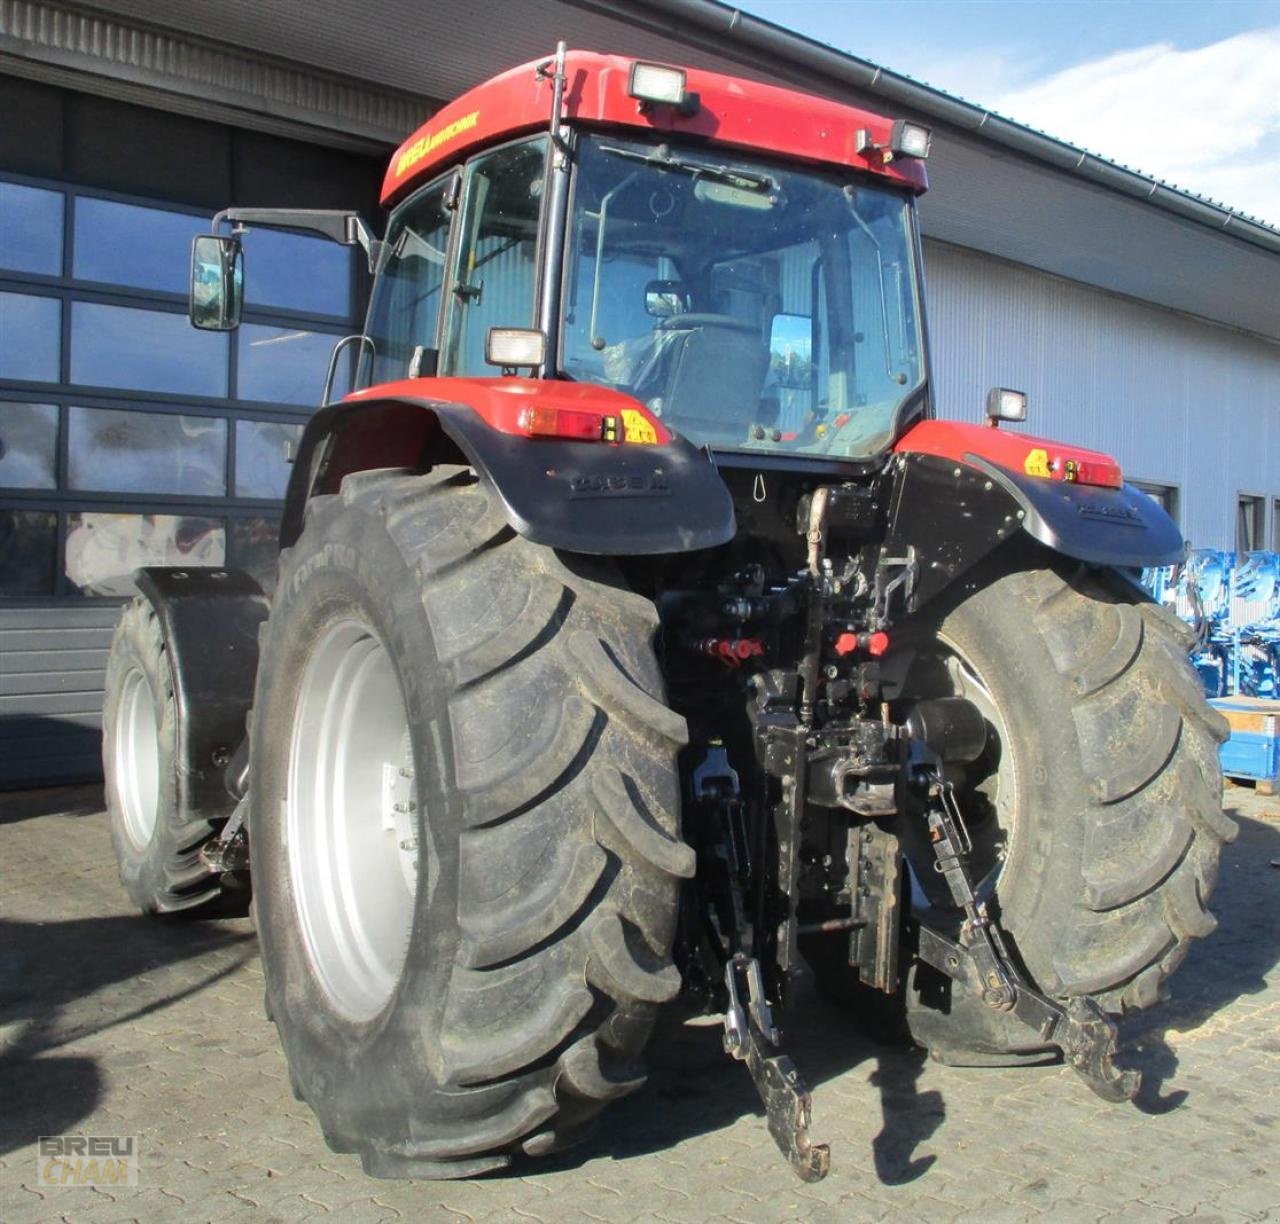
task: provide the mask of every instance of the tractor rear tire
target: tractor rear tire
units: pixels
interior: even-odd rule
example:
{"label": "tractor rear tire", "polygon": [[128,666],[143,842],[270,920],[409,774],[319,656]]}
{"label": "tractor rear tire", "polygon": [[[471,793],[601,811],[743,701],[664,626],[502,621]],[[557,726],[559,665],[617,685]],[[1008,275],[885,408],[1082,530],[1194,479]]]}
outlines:
{"label": "tractor rear tire", "polygon": [[122,882],[130,898],[144,913],[201,917],[245,912],[242,890],[224,893],[223,877],[200,858],[200,849],[215,836],[220,826],[200,817],[182,820],[178,810],[177,779],[177,716],[172,671],[157,618],[149,602],[139,596],[124,608],[112,641],[106,671],[103,713],[103,763],[110,832]]}
{"label": "tractor rear tire", "polygon": [[[963,678],[960,694],[991,704],[1001,729],[992,735],[984,793],[957,791],[978,846],[995,831],[1004,847],[993,861],[993,895],[989,903],[1021,967],[1040,991],[1061,1000],[1090,994],[1112,1015],[1156,1004],[1194,938],[1207,936],[1217,923],[1206,907],[1218,873],[1219,850],[1237,831],[1223,811],[1218,745],[1227,735],[1226,722],[1208,705],[1187,659],[1189,632],[1182,623],[1115,572],[1093,570],[1041,553],[1010,573],[1008,551],[960,591],[942,616],[895,636],[895,648],[916,649],[918,669],[932,652]],[[966,1066],[1045,1061],[1057,1053],[1025,1028],[925,965],[910,964],[899,1004],[903,1026],[887,1021],[882,1008],[872,1022],[880,1033],[905,1030],[937,1060]],[[945,906],[926,844],[904,847],[915,863],[916,897],[922,888],[935,906]]]}
{"label": "tractor rear tire", "polygon": [[298,543],[282,554],[278,588],[263,639],[252,736],[249,823],[253,885],[268,999],[296,1091],[312,1108],[332,1149],[359,1153],[366,1173],[387,1177],[459,1178],[503,1168],[519,1153],[541,1155],[574,1141],[601,1107],[644,1082],[640,1058],[658,1008],[681,988],[671,956],[680,880],[694,872],[694,852],[680,840],[677,752],[687,737],[684,720],[668,708],[652,644],[658,618],[651,602],[626,589],[609,565],[563,556],[514,534],[491,487],[466,467],[440,466],[424,475],[392,470],[349,475],[339,494],[313,499]]}

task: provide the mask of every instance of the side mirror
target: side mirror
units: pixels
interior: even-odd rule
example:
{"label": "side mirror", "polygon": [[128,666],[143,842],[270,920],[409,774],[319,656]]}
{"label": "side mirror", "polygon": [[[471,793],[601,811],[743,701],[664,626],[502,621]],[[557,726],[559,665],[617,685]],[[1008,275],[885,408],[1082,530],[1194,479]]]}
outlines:
{"label": "side mirror", "polygon": [[1002,421],[1021,422],[1027,420],[1027,395],[1023,392],[1006,388],[993,388],[988,393],[986,403],[986,412],[989,425],[994,428]]}
{"label": "side mirror", "polygon": [[687,291],[681,282],[668,280],[655,280],[647,283],[645,290],[645,310],[651,316],[659,318],[669,318],[689,311],[689,299]]}
{"label": "side mirror", "polygon": [[790,314],[776,314],[773,318],[770,334],[770,368],[779,385],[786,387],[806,387],[810,385],[812,374],[813,325],[810,317]]}
{"label": "side mirror", "polygon": [[243,300],[243,256],[240,242],[237,238],[214,235],[200,235],[193,240],[192,252],[189,315],[192,325],[201,330],[230,331],[239,326]]}

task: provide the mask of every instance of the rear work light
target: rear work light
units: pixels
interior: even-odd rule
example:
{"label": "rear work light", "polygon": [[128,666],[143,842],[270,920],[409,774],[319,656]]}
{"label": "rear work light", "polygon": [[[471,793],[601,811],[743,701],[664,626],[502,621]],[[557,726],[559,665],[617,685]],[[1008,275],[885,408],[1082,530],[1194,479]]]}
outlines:
{"label": "rear work light", "polygon": [[931,143],[931,129],[923,125],[903,120],[896,120],[892,126],[889,147],[895,156],[925,160],[929,154]]}
{"label": "rear work light", "polygon": [[632,64],[629,77],[628,94],[639,101],[643,107],[659,103],[671,105],[682,115],[691,115],[697,112],[699,105],[699,96],[686,90],[686,75],[685,70],[669,66],[638,61]]}
{"label": "rear work light", "polygon": [[870,131],[866,129],[858,130],[855,137],[855,147],[857,152],[865,156],[876,157],[887,165],[897,158],[923,160],[928,158],[931,144],[931,129],[923,125],[904,120],[897,120],[892,125],[888,142],[884,144],[877,143]]}
{"label": "rear work light", "polygon": [[996,427],[1001,420],[1019,422],[1026,421],[1028,402],[1026,393],[1014,389],[997,387],[989,391],[986,402],[986,411],[989,426]]}
{"label": "rear work light", "polygon": [[547,343],[546,334],[537,329],[492,327],[486,332],[485,353],[486,363],[509,369],[525,367],[535,368],[545,364]]}

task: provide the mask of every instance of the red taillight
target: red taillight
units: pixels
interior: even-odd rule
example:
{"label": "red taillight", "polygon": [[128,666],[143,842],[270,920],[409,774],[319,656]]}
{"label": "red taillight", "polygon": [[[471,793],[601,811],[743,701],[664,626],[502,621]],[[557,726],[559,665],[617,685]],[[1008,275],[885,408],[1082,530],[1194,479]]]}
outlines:
{"label": "red taillight", "polygon": [[1054,443],[1028,449],[1023,462],[1023,470],[1027,475],[1064,482],[1114,488],[1123,487],[1123,477],[1119,464],[1109,457],[1096,452],[1072,452],[1056,450]]}
{"label": "red taillight", "polygon": [[532,437],[555,437],[575,440],[619,442],[619,424],[617,416],[543,406],[531,406],[521,409],[518,418],[518,425],[525,434]]}
{"label": "red taillight", "polygon": [[1115,462],[1106,462],[1064,459],[1062,463],[1062,479],[1069,482],[1113,488],[1121,488],[1123,484],[1122,469]]}

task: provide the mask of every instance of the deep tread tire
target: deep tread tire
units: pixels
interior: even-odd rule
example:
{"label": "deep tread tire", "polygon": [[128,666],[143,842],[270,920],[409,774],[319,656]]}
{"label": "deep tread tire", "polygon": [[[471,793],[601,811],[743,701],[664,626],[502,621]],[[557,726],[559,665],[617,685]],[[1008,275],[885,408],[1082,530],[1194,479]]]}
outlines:
{"label": "deep tread tire", "polygon": [[[1193,938],[1204,937],[1217,925],[1206,904],[1216,879],[1221,844],[1235,836],[1235,825],[1222,811],[1218,745],[1227,735],[1225,720],[1208,706],[1187,660],[1187,627],[1116,573],[1091,570],[1039,553],[1029,568],[976,575],[938,623],[914,632],[939,635],[971,663],[996,702],[1009,733],[1002,750],[1013,754],[1016,789],[1011,848],[996,889],[996,912],[1023,967],[1040,990],[1060,999],[1089,994],[1115,1015],[1157,1003]],[[974,1066],[1036,1061],[1054,1053],[1024,1028],[949,983],[933,970],[915,966],[904,989],[905,1029],[938,1060]],[[880,1032],[893,1030],[878,1016]]]}
{"label": "deep tread tire", "polygon": [[[668,709],[651,641],[658,622],[652,603],[626,589],[608,566],[561,556],[513,533],[492,490],[466,467],[438,467],[424,475],[395,470],[351,475],[338,495],[312,501],[299,542],[282,556],[279,585],[262,647],[252,747],[250,840],[254,890],[268,996],[294,1081],[335,1150],[358,1151],[368,1174],[391,1177],[464,1177],[503,1167],[517,1154],[554,1151],[578,1135],[605,1104],[644,1083],[639,1058],[659,1006],[681,985],[671,958],[680,879],[692,871],[692,851],[680,840],[677,752],[686,739],[684,721]],[[419,797],[419,885],[404,969],[388,1004],[370,1021],[355,1023],[334,1009],[308,960],[292,895],[284,815],[293,712],[309,648],[333,617],[358,615],[378,634],[397,670],[410,722]]]}
{"label": "deep tread tire", "polygon": [[[124,608],[113,637],[106,670],[103,715],[103,753],[105,788],[112,841],[122,882],[130,898],[144,913],[204,916],[212,912],[242,912],[243,900],[224,895],[222,878],[200,859],[199,850],[216,835],[218,826],[200,817],[182,821],[178,815],[176,754],[177,716],[172,672],[159,625],[150,603],[139,596]],[[155,709],[159,783],[154,828],[145,844],[139,844],[129,830],[122,790],[127,785],[115,750],[127,677],[140,670]]]}

